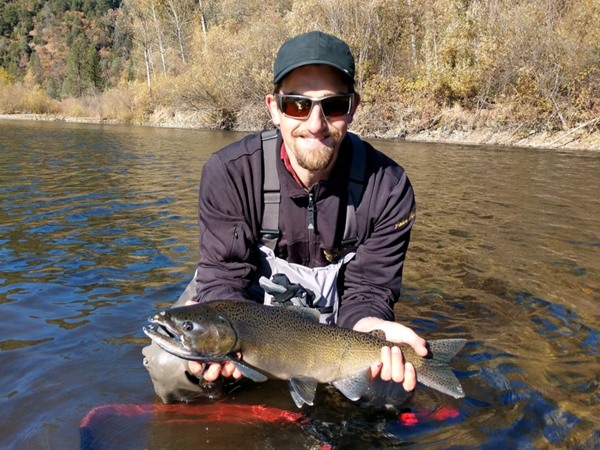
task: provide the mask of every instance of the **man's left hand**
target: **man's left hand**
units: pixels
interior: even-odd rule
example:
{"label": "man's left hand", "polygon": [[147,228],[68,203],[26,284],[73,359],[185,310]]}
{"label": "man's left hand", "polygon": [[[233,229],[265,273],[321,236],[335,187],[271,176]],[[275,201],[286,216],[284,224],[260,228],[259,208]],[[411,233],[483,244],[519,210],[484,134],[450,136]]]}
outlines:
{"label": "man's left hand", "polygon": [[[417,378],[414,366],[411,363],[405,362],[401,350],[397,347],[391,347],[384,346],[381,351],[381,361],[374,363],[371,367],[371,374],[373,378],[379,375],[384,381],[388,381],[392,380],[402,384],[405,390],[409,392],[415,389],[417,382]],[[428,353],[425,340],[419,336],[411,329],[398,323],[384,320],[372,317],[367,317],[358,321],[354,328],[356,331],[368,332],[376,330],[383,330],[388,341],[407,344],[411,346],[419,356],[426,356]]]}

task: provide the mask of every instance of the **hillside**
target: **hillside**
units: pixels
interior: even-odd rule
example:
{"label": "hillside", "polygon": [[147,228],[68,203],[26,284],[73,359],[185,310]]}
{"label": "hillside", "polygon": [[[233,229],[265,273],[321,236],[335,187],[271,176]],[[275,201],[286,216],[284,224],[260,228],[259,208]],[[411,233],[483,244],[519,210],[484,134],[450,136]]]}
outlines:
{"label": "hillside", "polygon": [[269,124],[262,98],[271,88],[271,65],[278,46],[289,36],[315,28],[338,35],[348,41],[357,61],[357,80],[363,103],[353,127],[364,136],[600,149],[600,3],[595,0],[559,0],[551,2],[500,0],[489,2],[470,0],[249,0],[242,2],[231,0],[10,0],[0,3],[0,114],[37,114],[54,119],[69,118],[153,125],[255,130]]}

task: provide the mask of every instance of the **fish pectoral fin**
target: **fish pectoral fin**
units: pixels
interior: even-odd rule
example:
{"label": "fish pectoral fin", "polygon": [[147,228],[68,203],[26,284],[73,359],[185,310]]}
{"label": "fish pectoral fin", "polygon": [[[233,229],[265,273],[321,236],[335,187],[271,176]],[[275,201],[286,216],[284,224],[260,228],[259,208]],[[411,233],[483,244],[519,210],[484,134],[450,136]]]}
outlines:
{"label": "fish pectoral fin", "polygon": [[335,380],[332,384],[349,399],[353,401],[359,400],[361,397],[367,390],[371,382],[370,371],[370,367],[365,370],[357,373],[349,377],[341,379]]}
{"label": "fish pectoral fin", "polygon": [[291,396],[299,409],[305,404],[312,405],[314,400],[318,383],[317,381],[311,378],[290,378],[288,382]]}
{"label": "fish pectoral fin", "polygon": [[245,364],[242,361],[232,357],[228,357],[227,360],[231,361],[235,366],[242,374],[244,377],[248,378],[253,381],[258,382],[263,382],[267,381],[268,377],[262,373],[258,371],[252,367]]}

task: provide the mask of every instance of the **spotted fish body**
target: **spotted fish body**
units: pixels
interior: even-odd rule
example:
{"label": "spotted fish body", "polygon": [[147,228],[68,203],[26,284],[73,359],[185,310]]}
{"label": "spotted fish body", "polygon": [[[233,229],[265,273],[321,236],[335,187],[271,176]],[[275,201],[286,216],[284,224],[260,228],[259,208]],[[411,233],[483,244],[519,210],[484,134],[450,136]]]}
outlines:
{"label": "spotted fish body", "polygon": [[382,345],[397,346],[402,350],[405,360],[414,364],[419,382],[457,398],[465,396],[460,384],[446,363],[465,345],[465,339],[447,339],[427,342],[431,353],[427,358],[419,357],[409,345],[391,343],[382,338],[383,333],[364,333],[319,323],[315,311],[307,308],[294,308],[267,306],[247,301],[224,300],[171,309],[161,312],[148,320],[153,324],[143,330],[152,340],[166,351],[184,359],[215,362],[232,361],[245,376],[256,381],[264,381],[268,378],[289,380],[291,394],[298,406],[312,403],[318,383],[331,383],[351,400],[358,400],[368,389],[370,382],[370,366],[380,359]]}

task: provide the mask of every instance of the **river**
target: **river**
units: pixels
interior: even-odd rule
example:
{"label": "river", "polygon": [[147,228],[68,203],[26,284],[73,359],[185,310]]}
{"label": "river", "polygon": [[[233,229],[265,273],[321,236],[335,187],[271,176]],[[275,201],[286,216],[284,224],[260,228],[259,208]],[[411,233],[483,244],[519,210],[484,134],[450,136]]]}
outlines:
{"label": "river", "polygon": [[201,167],[212,152],[240,137],[239,133],[100,125],[15,121],[0,121],[0,366],[2,370],[0,389],[0,447],[17,449],[118,448],[324,448],[323,443],[342,448],[599,448],[600,436],[600,153],[483,146],[467,146],[372,140],[375,145],[406,168],[416,190],[418,214],[405,269],[403,294],[396,308],[398,318],[427,338],[466,337],[469,343],[452,363],[467,395],[458,400],[421,387],[403,412],[373,411],[352,405],[333,389],[320,387],[315,406],[297,411],[282,382],[240,383],[225,398],[196,405],[159,406],[139,351],[148,341],[141,330],[147,317],[174,301],[192,276],[197,256],[196,196]]}

